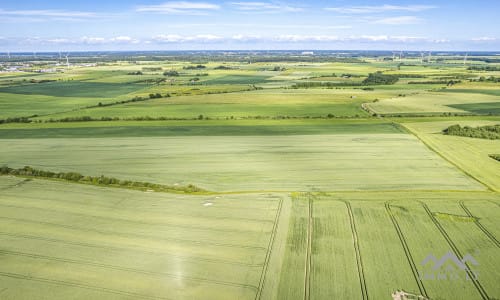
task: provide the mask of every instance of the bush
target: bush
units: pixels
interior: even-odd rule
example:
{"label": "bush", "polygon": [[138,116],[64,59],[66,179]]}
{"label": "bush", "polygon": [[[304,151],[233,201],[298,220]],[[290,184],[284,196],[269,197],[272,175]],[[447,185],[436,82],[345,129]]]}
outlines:
{"label": "bush", "polygon": [[370,73],[368,77],[361,83],[364,85],[391,85],[396,83],[399,79],[400,78],[396,75],[391,75],[383,74],[383,73],[379,71],[375,73]]}
{"label": "bush", "polygon": [[174,70],[169,70],[171,71],[166,71],[162,74],[165,76],[179,76],[179,73],[178,72]]}

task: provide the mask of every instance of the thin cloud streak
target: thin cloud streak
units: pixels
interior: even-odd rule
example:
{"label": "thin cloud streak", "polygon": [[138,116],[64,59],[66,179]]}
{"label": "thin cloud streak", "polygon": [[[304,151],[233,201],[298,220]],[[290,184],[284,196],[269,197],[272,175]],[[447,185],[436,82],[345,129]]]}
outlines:
{"label": "thin cloud streak", "polygon": [[162,4],[156,5],[150,5],[140,6],[136,8],[136,12],[149,13],[171,14],[192,15],[201,15],[206,14],[210,11],[219,10],[220,6],[215,4],[203,2],[189,2],[181,1],[179,2],[166,2]]}
{"label": "thin cloud streak", "polygon": [[344,14],[371,14],[378,13],[403,11],[410,12],[419,12],[423,11],[437,8],[437,6],[429,5],[408,5],[404,6],[394,5],[390,5],[384,4],[386,5],[374,6],[356,6],[334,7],[329,7],[325,8],[325,10],[339,13]]}

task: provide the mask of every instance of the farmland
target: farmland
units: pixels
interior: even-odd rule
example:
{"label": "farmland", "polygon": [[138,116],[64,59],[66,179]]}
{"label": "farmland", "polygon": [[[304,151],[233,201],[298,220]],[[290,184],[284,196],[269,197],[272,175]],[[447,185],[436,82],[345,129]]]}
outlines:
{"label": "farmland", "polygon": [[[499,72],[478,66],[498,66],[494,56],[475,56],[468,67],[458,58],[444,55],[429,63],[409,53],[403,62],[390,54],[300,56],[280,53],[226,55],[215,52],[209,57],[195,54],[119,56],[75,57],[73,65],[60,67],[48,56],[35,63],[18,58],[32,67],[18,72],[0,72],[0,167],[18,170],[0,176],[0,299],[302,299],[391,299],[391,294],[399,290],[431,299],[499,299],[500,163],[491,157],[500,154],[500,140],[443,134],[443,130],[454,125],[474,127],[499,125]],[[437,272],[426,259],[434,257],[436,263],[447,254],[450,258]],[[50,68],[55,72],[38,72]]]}

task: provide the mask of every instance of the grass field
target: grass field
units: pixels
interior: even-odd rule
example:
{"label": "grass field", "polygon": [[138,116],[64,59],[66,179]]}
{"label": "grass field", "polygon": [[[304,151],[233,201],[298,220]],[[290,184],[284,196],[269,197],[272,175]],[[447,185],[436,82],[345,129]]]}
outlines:
{"label": "grass field", "polygon": [[[426,297],[422,300],[465,299],[500,299],[499,277],[500,257],[500,164],[488,155],[500,153],[500,141],[443,135],[441,131],[451,125],[472,126],[499,124],[498,71],[469,71],[462,58],[435,57],[432,63],[421,62],[419,57],[393,61],[388,57],[304,56],[304,61],[284,54],[285,62],[270,54],[248,57],[233,53],[214,60],[205,54],[182,57],[156,56],[105,60],[96,65],[80,65],[74,56],[71,67],[57,66],[58,72],[39,73],[35,70],[52,67],[50,62],[33,65],[35,69],[4,73],[0,56],[0,169],[30,167],[43,171],[80,173],[67,177],[33,176],[22,171],[0,176],[0,299],[156,299],[233,300],[389,299],[397,289]],[[359,85],[370,74],[378,71],[399,77],[395,84]],[[182,188],[191,184],[204,190],[195,193],[187,189],[177,194],[149,189],[153,183]],[[105,184],[104,179],[111,177],[121,180],[141,181],[141,185]],[[423,263],[426,258],[434,256],[437,262],[448,254],[451,258],[435,271],[433,262]],[[498,67],[498,63],[474,60],[471,64]],[[95,178],[76,182],[69,178],[81,174]],[[5,119],[32,116],[27,123]],[[121,103],[140,96],[145,101]],[[464,258],[470,258],[462,271],[459,267]],[[498,57],[474,57],[495,62]],[[65,119],[91,116],[94,120]],[[159,93],[163,98],[150,99],[149,95]],[[458,81],[447,87],[448,80]]]}
{"label": "grass field", "polygon": [[410,123],[403,124],[408,128],[414,132],[419,138],[444,157],[463,170],[495,191],[500,191],[500,170],[497,162],[487,155],[497,153],[499,149],[499,142],[481,139],[451,136],[446,136],[441,134],[442,130],[454,124],[459,124],[463,126],[470,125],[468,126],[498,124],[498,122],[492,121],[446,121],[442,122]]}
{"label": "grass field", "polygon": [[[330,299],[389,299],[392,292],[402,290],[434,299],[483,299],[477,287],[464,277],[452,281],[420,279],[419,275],[429,271],[422,262],[431,252],[437,257],[444,255],[451,247],[463,255],[470,253],[477,259],[478,282],[484,291],[492,298],[498,297],[500,290],[495,283],[498,275],[495,268],[498,263],[498,246],[486,233],[497,232],[499,220],[491,222],[498,214],[498,195],[490,193],[450,192],[372,192],[366,193],[340,193],[332,194],[316,193],[300,194],[292,199],[292,213],[282,273],[283,282],[280,286],[280,299],[303,299],[309,292],[311,298]],[[468,217],[461,203],[467,203],[466,210],[474,208],[474,216],[486,224],[472,221],[468,222],[442,217],[447,214]],[[291,271],[302,268],[303,272],[298,273]]]}
{"label": "grass field", "polygon": [[486,105],[495,109],[490,113],[495,113],[500,99],[497,95],[492,95],[465,93],[435,93],[422,93],[415,95],[381,100],[378,102],[365,104],[374,112],[380,114],[426,114],[449,113],[481,113],[486,114],[491,112],[487,110],[480,110]]}
{"label": "grass field", "polygon": [[169,121],[151,121],[143,122],[139,121],[89,122],[77,122],[30,124],[21,124],[11,123],[0,127],[0,138],[7,139],[42,138],[62,138],[141,137],[170,136],[255,136],[282,135],[303,135],[344,134],[393,133],[400,133],[405,131],[400,126],[383,120],[365,119],[343,120],[333,119],[329,120],[295,119],[285,120],[213,120]]}
{"label": "grass field", "polygon": [[[191,298],[202,294],[204,299],[254,299],[258,290],[269,247],[269,241],[274,232],[276,216],[279,212],[282,199],[279,195],[256,194],[243,196],[234,196],[190,197],[70,185],[62,183],[1,177],[0,222],[0,255],[2,263],[0,270],[0,288],[2,299],[30,298],[45,295],[55,298],[74,297],[80,298],[101,297],[108,299],[168,299]],[[79,194],[80,198],[66,197],[75,193]]]}
{"label": "grass field", "polygon": [[[480,190],[484,188],[428,149],[410,134],[394,133],[394,128],[388,127],[388,133],[363,134],[356,130],[356,134],[267,136],[193,136],[150,138],[124,138],[103,139],[99,138],[67,139],[12,139],[0,141],[0,153],[5,164],[15,167],[29,166],[59,171],[76,171],[90,175],[103,175],[150,182],[173,184],[184,184],[191,183],[208,190],[240,191],[249,190],[279,190],[283,191],[320,189],[325,190],[375,190],[411,189]],[[127,161],[127,168],[123,167],[118,161]]]}
{"label": "grass field", "polygon": [[[187,118],[195,118],[200,115],[213,118],[260,116],[284,116],[301,117],[310,116],[314,117],[319,116],[325,117],[329,114],[341,116],[367,115],[361,108],[360,104],[368,99],[372,99],[373,95],[356,91],[337,93],[327,90],[307,92],[288,92],[268,90],[262,91],[218,94],[174,97],[152,100],[146,102],[134,103],[116,106],[81,110],[62,114],[52,115],[44,118],[58,118],[82,116],[101,117],[119,117],[124,118],[149,116],[154,117]],[[360,95],[356,98],[350,98],[354,94]]]}

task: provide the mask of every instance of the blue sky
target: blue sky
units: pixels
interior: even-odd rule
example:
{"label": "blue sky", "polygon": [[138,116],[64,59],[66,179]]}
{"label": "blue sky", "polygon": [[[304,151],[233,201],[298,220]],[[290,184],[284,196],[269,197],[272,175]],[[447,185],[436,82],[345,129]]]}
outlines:
{"label": "blue sky", "polygon": [[0,0],[0,51],[67,51],[90,50],[158,50],[267,49],[310,49],[429,50],[500,50],[500,0],[453,1],[448,0],[376,1],[343,0],[317,1],[267,1],[263,0],[193,1],[115,0],[59,1],[10,1]]}

